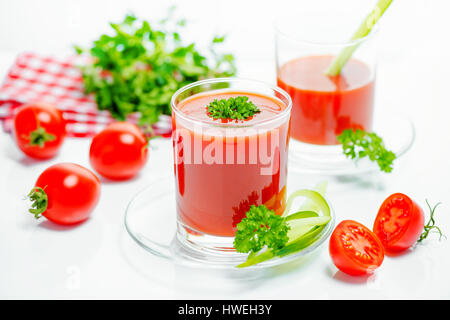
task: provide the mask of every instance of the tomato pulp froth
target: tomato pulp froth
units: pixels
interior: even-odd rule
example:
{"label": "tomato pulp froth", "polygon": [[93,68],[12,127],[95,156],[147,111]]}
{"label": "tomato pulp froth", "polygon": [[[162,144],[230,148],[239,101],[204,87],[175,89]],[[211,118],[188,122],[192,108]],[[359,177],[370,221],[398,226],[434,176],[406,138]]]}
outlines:
{"label": "tomato pulp froth", "polygon": [[278,71],[277,80],[278,86],[288,92],[293,101],[291,125],[291,135],[294,139],[308,143],[322,145],[332,145],[338,143],[336,136],[346,129],[362,129],[370,132],[372,125],[374,94],[374,76],[369,67],[361,61],[354,59],[349,60],[338,76],[332,77],[324,73],[333,60],[333,56],[324,55],[322,56],[307,56],[292,60],[283,65]]}
{"label": "tomato pulp froth", "polygon": [[[198,232],[216,236],[234,236],[238,224],[252,205],[263,205],[279,214],[285,209],[286,195],[287,157],[289,138],[289,111],[286,104],[277,98],[255,93],[226,90],[217,90],[194,95],[180,102],[173,114],[173,135],[176,188],[176,197],[178,220],[191,232]],[[207,112],[207,105],[216,99],[225,99],[239,96],[247,96],[261,111],[246,120],[232,120],[212,119]]]}

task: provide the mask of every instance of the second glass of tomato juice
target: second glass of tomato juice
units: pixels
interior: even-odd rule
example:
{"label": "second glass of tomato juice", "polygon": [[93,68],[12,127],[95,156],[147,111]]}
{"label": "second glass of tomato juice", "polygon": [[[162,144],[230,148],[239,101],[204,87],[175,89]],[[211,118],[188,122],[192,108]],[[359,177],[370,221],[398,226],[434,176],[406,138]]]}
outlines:
{"label": "second glass of tomato juice", "polygon": [[[182,88],[172,96],[173,142],[177,213],[177,238],[195,249],[216,253],[234,254],[233,243],[236,226],[241,220],[252,205],[263,205],[279,214],[284,211],[286,200],[287,159],[288,153],[291,100],[288,94],[279,88],[257,81],[234,78],[221,78],[200,81]],[[233,116],[229,111],[230,106],[238,106]]]}
{"label": "second glass of tomato juice", "polygon": [[[342,15],[334,14],[337,19],[326,18],[322,19],[320,13],[306,17],[280,20],[275,24],[277,80],[278,86],[289,93],[293,102],[291,119],[292,155],[295,156],[307,154],[311,155],[323,153],[325,149],[329,151],[338,143],[337,136],[345,129],[362,129],[368,131],[372,130],[372,123],[374,107],[374,99],[376,54],[375,45],[376,29],[366,37],[348,41],[357,24],[349,23],[349,28],[345,31],[345,20]],[[338,74],[333,74],[329,69],[336,58],[345,50],[350,53],[351,57]]]}

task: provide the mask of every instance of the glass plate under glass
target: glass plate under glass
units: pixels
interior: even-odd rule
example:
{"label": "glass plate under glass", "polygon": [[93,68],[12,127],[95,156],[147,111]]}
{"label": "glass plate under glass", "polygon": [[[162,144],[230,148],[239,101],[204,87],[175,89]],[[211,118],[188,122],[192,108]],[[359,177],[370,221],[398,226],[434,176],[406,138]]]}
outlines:
{"label": "glass plate under glass", "polygon": [[[234,252],[217,254],[207,250],[203,251],[191,247],[178,236],[177,229],[174,177],[163,177],[154,181],[147,187],[134,196],[127,207],[125,215],[125,224],[127,232],[139,245],[155,256],[172,261],[174,263],[194,267],[211,268],[240,269],[234,267],[246,260],[248,254],[238,254]],[[319,248],[328,238],[334,228],[335,216],[332,207],[330,206],[332,219],[318,236],[316,241],[310,246],[299,252],[280,258],[275,258],[256,265],[242,269],[266,268],[283,264],[306,256]]]}
{"label": "glass plate under glass", "polygon": [[[313,174],[336,175],[352,175],[366,173],[379,170],[378,165],[365,158],[356,162],[344,156],[341,145],[323,146],[304,143],[291,138],[289,149],[289,170],[295,172]],[[385,144],[386,148],[394,152],[398,158],[404,155],[412,146],[415,139],[415,129],[412,121],[405,116],[394,114],[388,116],[382,115],[375,119],[373,131],[382,138]]]}

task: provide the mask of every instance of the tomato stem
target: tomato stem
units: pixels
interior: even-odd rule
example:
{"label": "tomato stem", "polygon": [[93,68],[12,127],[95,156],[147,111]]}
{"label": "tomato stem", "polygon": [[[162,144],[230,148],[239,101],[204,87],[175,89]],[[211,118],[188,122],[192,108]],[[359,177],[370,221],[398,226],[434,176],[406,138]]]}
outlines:
{"label": "tomato stem", "polygon": [[432,208],[429,203],[427,199],[426,201],[427,205],[430,211],[430,218],[426,225],[424,226],[424,230],[422,234],[420,236],[417,242],[419,243],[421,242],[428,237],[429,233],[434,229],[438,231],[439,235],[440,235],[439,239],[440,241],[443,236],[445,237],[445,235],[444,235],[439,227],[435,225],[434,215],[436,208],[442,203],[438,203]]}
{"label": "tomato stem", "polygon": [[32,146],[38,146],[41,148],[43,148],[46,142],[55,140],[56,139],[55,135],[48,133],[43,127],[39,126],[38,126],[36,130],[32,131],[29,136],[30,144]]}
{"label": "tomato stem", "polygon": [[27,198],[31,201],[32,201],[31,207],[29,210],[30,213],[34,214],[35,218],[38,219],[40,218],[42,213],[46,211],[48,203],[48,199],[47,195],[43,189],[39,187],[34,187],[27,196]]}

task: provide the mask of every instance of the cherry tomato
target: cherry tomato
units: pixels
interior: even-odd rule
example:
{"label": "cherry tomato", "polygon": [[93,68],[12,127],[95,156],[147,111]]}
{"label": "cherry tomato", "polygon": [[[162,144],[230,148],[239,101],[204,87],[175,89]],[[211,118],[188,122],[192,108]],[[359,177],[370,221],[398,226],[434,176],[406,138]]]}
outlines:
{"label": "cherry tomato", "polygon": [[95,136],[91,142],[90,151],[90,162],[92,166],[98,173],[107,178],[119,180],[131,178],[137,174],[146,163],[148,156],[148,143],[146,138],[140,129],[136,125],[126,122],[116,122],[109,125]]}
{"label": "cherry tomato", "polygon": [[66,135],[66,122],[63,117],[62,112],[53,105],[44,103],[33,103],[19,107],[14,117],[14,126],[13,135],[17,145],[25,154],[33,158],[40,159],[46,159],[54,157],[58,152],[63,142]]}
{"label": "cherry tomato", "polygon": [[329,250],[332,259],[337,268],[346,273],[352,275],[361,275],[371,273],[382,264],[384,257],[384,251],[381,242],[373,232],[363,225],[357,222],[350,220],[344,220],[337,226],[330,237]]}
{"label": "cherry tomato", "polygon": [[407,249],[417,242],[424,228],[424,214],[422,208],[406,195],[401,193],[396,193],[389,196],[382,204],[379,210],[373,226],[373,231],[379,238],[384,247],[387,252],[399,252]]}
{"label": "cherry tomato", "polygon": [[66,225],[75,224],[86,220],[96,206],[100,195],[100,182],[97,176],[87,169],[79,165],[71,163],[61,163],[49,167],[39,176],[33,189],[28,196],[33,203],[30,212],[34,214],[36,218],[43,216],[54,223]]}

